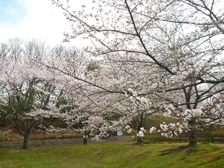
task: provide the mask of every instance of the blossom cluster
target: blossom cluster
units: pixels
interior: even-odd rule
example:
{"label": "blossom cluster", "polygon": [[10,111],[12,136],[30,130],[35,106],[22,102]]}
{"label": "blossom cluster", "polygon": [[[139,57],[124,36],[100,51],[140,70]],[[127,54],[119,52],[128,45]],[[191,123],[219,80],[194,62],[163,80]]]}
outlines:
{"label": "blossom cluster", "polygon": [[144,137],[144,133],[146,133],[145,129],[143,128],[145,127],[141,127],[139,132],[137,134],[138,137]]}
{"label": "blossom cluster", "polygon": [[126,125],[124,129],[123,130],[123,131],[127,131],[128,135],[129,134],[134,130],[128,125]]}

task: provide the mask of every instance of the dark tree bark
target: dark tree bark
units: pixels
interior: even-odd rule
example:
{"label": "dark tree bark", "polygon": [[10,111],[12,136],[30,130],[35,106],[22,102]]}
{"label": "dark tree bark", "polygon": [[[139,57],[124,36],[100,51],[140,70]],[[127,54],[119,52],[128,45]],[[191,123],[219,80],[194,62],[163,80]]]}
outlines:
{"label": "dark tree bark", "polygon": [[195,135],[195,131],[191,131],[193,132],[190,132],[189,137],[189,146],[192,147],[197,145],[196,136]]}
{"label": "dark tree bark", "polygon": [[84,145],[87,144],[87,137],[88,131],[84,131],[83,143]]}
{"label": "dark tree bark", "polygon": [[[189,132],[189,146],[192,147],[197,145],[196,136],[196,132],[197,131],[193,130]],[[196,125],[195,124],[195,119],[192,120],[188,122],[190,126]]]}
{"label": "dark tree bark", "polygon": [[23,145],[23,149],[28,149],[28,144],[30,135],[32,131],[31,130],[27,130],[26,133],[25,135],[24,133],[24,140]]}
{"label": "dark tree bark", "polygon": [[84,145],[87,144],[87,138],[83,138],[83,143]]}
{"label": "dark tree bark", "polygon": [[24,121],[22,122],[24,125],[24,127],[25,131],[22,131],[19,126],[18,124],[18,120],[16,123],[16,125],[12,122],[10,123],[14,124],[14,128],[15,126],[16,128],[21,135],[23,135],[24,139],[23,143],[23,147],[21,148],[26,149],[28,149],[28,145],[30,134],[32,133],[34,126],[38,121],[36,121],[29,126],[30,125],[25,125]]}
{"label": "dark tree bark", "polygon": [[139,145],[143,143],[143,141],[142,137],[137,137],[137,144],[139,144]]}
{"label": "dark tree bark", "polygon": [[[137,123],[136,121],[138,133],[140,131],[143,125],[143,113],[139,116],[137,117],[139,117]],[[139,144],[139,145],[143,143],[143,141],[142,137],[137,137],[137,144]]]}

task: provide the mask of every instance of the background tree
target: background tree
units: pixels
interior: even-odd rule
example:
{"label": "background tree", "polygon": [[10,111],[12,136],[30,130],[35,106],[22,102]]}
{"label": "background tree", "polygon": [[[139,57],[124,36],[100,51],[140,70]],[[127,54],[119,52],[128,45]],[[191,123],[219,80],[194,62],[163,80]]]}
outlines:
{"label": "background tree", "polygon": [[[24,136],[23,149],[27,149],[28,145],[29,137],[32,132],[35,125],[39,124],[44,118],[57,117],[61,117],[60,113],[54,112],[55,105],[58,99],[58,93],[60,93],[60,89],[56,89],[55,85],[52,83],[56,83],[54,77],[55,74],[53,74],[45,68],[37,65],[29,58],[35,57],[35,58],[39,57],[37,50],[41,52],[39,48],[35,45],[31,47],[28,44],[26,49],[21,40],[17,39],[12,39],[14,40],[9,40],[9,44],[2,44],[3,47],[1,51],[1,70],[0,91],[1,95],[0,110],[2,116],[5,116],[18,131],[22,135]],[[34,50],[36,52],[30,52]],[[36,47],[38,48],[31,48]],[[27,55],[23,54],[26,53]]]}

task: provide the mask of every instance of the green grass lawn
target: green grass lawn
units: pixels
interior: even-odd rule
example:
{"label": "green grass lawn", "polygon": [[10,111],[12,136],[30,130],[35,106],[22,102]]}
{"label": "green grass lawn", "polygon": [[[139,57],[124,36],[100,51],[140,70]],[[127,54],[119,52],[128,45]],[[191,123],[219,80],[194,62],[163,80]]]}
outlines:
{"label": "green grass lawn", "polygon": [[187,149],[177,151],[167,155],[159,156],[164,150],[176,148],[182,144],[146,144],[142,146],[134,145],[130,143],[105,143],[103,144],[93,144],[81,145],[67,146],[45,147],[34,147],[27,150],[17,149],[0,150],[0,167],[3,168],[9,167],[28,168],[76,168],[116,168],[120,167],[122,168],[126,167],[131,168],[139,167],[144,168],[191,168],[200,167],[207,168],[220,168],[224,167],[224,147],[216,146],[207,144],[199,145],[198,149],[190,154],[189,155]]}

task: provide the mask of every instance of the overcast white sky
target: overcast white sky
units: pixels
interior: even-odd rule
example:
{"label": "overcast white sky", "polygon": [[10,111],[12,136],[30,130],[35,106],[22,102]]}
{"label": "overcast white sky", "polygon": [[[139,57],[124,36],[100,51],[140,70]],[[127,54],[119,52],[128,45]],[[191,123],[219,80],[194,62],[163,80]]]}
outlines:
{"label": "overcast white sky", "polygon": [[[40,39],[53,46],[62,42],[63,38],[63,32],[70,30],[70,24],[64,18],[62,10],[52,5],[50,1],[46,0],[0,0],[0,42],[6,42],[8,39],[18,37],[24,39],[30,39],[35,38]],[[75,6],[75,8],[80,9],[81,5],[89,1],[90,0],[69,0],[76,4],[72,6],[73,10]],[[83,41],[78,43],[74,43],[74,45],[79,45],[76,47],[80,47],[83,45]],[[63,0],[61,1],[67,1]]]}
{"label": "overcast white sky", "polygon": [[[8,39],[18,37],[24,39],[30,39],[35,38],[40,39],[53,46],[62,42],[63,38],[63,32],[70,30],[70,23],[64,18],[62,10],[58,8],[51,4],[50,0],[0,0],[0,42],[6,42]],[[83,4],[91,4],[92,0],[70,0],[72,10],[80,10]],[[80,47],[84,46],[86,42],[79,40],[81,41],[75,42],[70,42],[70,44],[75,46]],[[67,0],[61,0],[63,3],[67,2]],[[220,9],[224,6],[220,5]],[[223,0],[222,1],[223,5],[224,4]]]}

